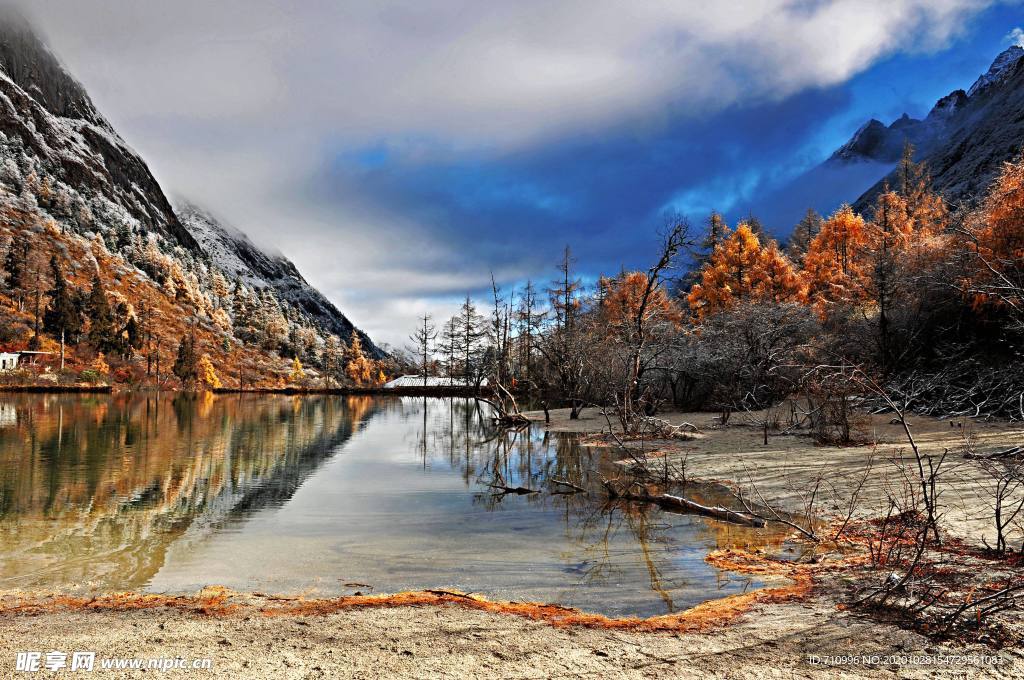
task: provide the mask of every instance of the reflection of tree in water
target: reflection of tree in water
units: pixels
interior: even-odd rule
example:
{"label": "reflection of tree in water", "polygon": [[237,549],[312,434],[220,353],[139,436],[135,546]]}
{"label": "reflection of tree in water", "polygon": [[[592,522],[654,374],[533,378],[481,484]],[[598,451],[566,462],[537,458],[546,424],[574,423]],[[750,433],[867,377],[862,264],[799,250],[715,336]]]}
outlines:
{"label": "reflection of tree in water", "polygon": [[[666,612],[677,610],[671,593],[689,585],[681,570],[674,564],[669,531],[675,527],[658,508],[638,504],[606,502],[601,479],[617,475],[617,467],[609,450],[581,446],[576,435],[544,432],[541,427],[516,430],[495,430],[485,412],[470,400],[434,400],[419,406],[420,425],[414,446],[418,456],[429,456],[429,452],[447,451],[447,463],[459,472],[468,487],[478,488],[473,501],[489,511],[500,511],[511,495],[491,487],[526,488],[540,492],[514,497],[516,502],[558,511],[564,527],[567,544],[578,548],[565,554],[567,572],[579,574],[582,585],[621,581],[637,565],[648,575],[650,587],[665,604]],[[590,493],[552,494],[551,480],[565,480],[586,489]]]}
{"label": "reflection of tree in water", "polygon": [[214,530],[221,523],[286,501],[310,473],[324,463],[352,433],[374,402],[368,398],[216,396],[210,395],[126,395],[18,395],[4,398],[17,412],[17,425],[0,430],[0,579],[19,577],[15,585],[89,580],[123,586],[143,583],[159,568],[170,542],[201,525]]}

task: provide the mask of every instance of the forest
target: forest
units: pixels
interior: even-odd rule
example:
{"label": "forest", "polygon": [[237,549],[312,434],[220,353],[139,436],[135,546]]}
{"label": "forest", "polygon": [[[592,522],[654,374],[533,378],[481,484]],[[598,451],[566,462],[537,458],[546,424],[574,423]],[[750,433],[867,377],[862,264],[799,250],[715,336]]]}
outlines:
{"label": "forest", "polygon": [[697,229],[681,216],[668,217],[661,232],[661,247],[649,269],[602,276],[588,286],[576,272],[570,248],[566,247],[553,280],[544,286],[531,282],[506,293],[495,283],[491,300],[479,305],[467,297],[458,313],[441,324],[424,315],[403,358],[406,368],[424,376],[447,376],[478,385],[487,379],[508,412],[516,411],[516,397],[543,406],[570,405],[574,418],[586,404],[609,409],[627,434],[658,426],[657,411],[665,408],[720,411],[723,424],[735,413],[760,411],[794,396],[818,441],[844,443],[856,437],[855,406],[879,401],[882,392],[912,411],[946,417],[1024,419],[1024,395],[1019,344],[1024,318],[1024,162],[1008,164],[979,205],[948,205],[931,189],[927,167],[915,161],[909,144],[895,174],[897,181],[879,194],[869,215],[859,215],[846,204],[825,219],[810,209],[784,245],[771,238],[754,216],[731,227],[715,212]]}

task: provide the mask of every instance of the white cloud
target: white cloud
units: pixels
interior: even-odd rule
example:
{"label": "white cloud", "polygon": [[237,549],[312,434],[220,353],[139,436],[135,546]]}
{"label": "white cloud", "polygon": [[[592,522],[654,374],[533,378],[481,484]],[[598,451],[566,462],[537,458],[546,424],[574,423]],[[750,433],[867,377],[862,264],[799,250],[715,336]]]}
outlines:
{"label": "white cloud", "polygon": [[1013,44],[1024,48],[1024,29],[1016,26],[1004,39]]}
{"label": "white cloud", "polygon": [[[657,126],[665,117],[697,114],[840,83],[893,52],[937,49],[949,44],[984,0],[750,0],[725,3],[671,0],[524,0],[517,2],[370,0],[363,2],[260,0],[106,0],[25,0],[26,9],[125,138],[142,152],[164,184],[206,204],[261,240],[277,243],[315,283],[323,284],[343,309],[371,297],[377,285],[402,300],[388,309],[371,306],[353,313],[354,321],[372,332],[411,323],[429,291],[443,289],[436,270],[459,262],[459,244],[429,244],[429,257],[399,257],[381,243],[428,244],[421,225],[404,223],[384,207],[375,215],[327,213],[301,193],[302,180],[321,169],[326,153],[382,141],[411,154],[437,150],[507,153],[563,135],[597,133],[611,125]],[[466,287],[485,284],[488,266],[464,266],[453,279]]]}

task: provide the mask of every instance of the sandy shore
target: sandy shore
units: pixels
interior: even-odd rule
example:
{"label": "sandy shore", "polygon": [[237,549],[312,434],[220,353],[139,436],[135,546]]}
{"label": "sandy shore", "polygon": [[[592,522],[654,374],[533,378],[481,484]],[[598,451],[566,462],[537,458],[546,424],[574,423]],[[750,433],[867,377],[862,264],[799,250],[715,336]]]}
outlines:
{"label": "sandy shore", "polygon": [[[1024,677],[1024,656],[1021,649],[937,644],[921,635],[837,608],[842,575],[820,577],[810,595],[782,602],[753,603],[727,622],[687,632],[656,633],[577,626],[559,626],[514,614],[496,613],[451,602],[407,606],[331,609],[326,613],[267,613],[281,602],[255,595],[229,594],[229,606],[211,612],[184,598],[177,604],[108,610],[85,605],[25,608],[24,594],[0,595],[0,676],[14,675],[16,655],[19,651],[93,650],[98,658],[209,658],[213,668],[186,672],[193,676],[272,678],[335,677],[477,677],[492,678],[597,677],[817,678],[836,677]],[[877,511],[892,480],[892,456],[906,447],[899,429],[880,416],[868,423],[875,444],[844,448],[814,446],[806,436],[772,436],[767,447],[755,427],[715,428],[712,414],[668,414],[671,422],[692,421],[702,432],[693,441],[656,443],[677,465],[685,456],[687,476],[703,479],[756,484],[765,498],[795,511],[800,508],[802,496],[824,466],[835,479],[860,479],[870,458],[876,461],[865,485],[863,515]],[[943,489],[950,532],[977,541],[986,531],[982,508],[987,487],[971,462],[951,453],[950,474]],[[913,430],[929,453],[962,446],[961,428],[945,422],[914,418]],[[1024,441],[1024,430],[1011,424],[976,425],[976,449],[993,450]],[[579,421],[569,421],[565,411],[552,411],[551,430],[595,432],[607,427],[604,418],[588,410]],[[145,677],[154,672],[110,671],[118,677]],[[829,656],[856,658],[829,664]],[[38,596],[28,601],[51,602]]]}
{"label": "sandy shore", "polygon": [[[891,415],[864,416],[859,435],[864,443],[857,446],[818,446],[805,434],[769,434],[769,445],[764,445],[762,429],[756,423],[762,414],[734,415],[729,427],[719,427],[716,413],[664,413],[657,416],[674,424],[689,422],[700,429],[692,441],[672,442],[630,442],[630,446],[642,447],[660,454],[668,452],[671,466],[678,467],[685,457],[686,476],[699,481],[722,481],[749,491],[755,487],[768,502],[791,512],[802,512],[808,492],[821,474],[834,484],[837,491],[834,498],[830,490],[820,491],[815,510],[825,514],[838,513],[847,506],[848,492],[865,478],[858,515],[862,517],[878,517],[885,512],[889,490],[898,492],[904,478],[894,460],[912,461],[912,453],[901,425],[891,423]],[[944,511],[943,528],[951,535],[981,546],[983,539],[994,544],[991,507],[994,481],[983,472],[980,462],[963,457],[964,443],[971,438],[975,452],[988,453],[1024,444],[1024,423],[949,421],[916,416],[908,418],[912,433],[923,454],[938,456],[949,450],[940,475],[939,498]],[[608,432],[608,420],[595,409],[585,409],[578,420],[569,420],[567,409],[552,410],[548,431],[588,433]],[[1024,536],[1017,528],[1010,543],[1018,547]],[[531,419],[543,423],[543,412],[529,412]]]}
{"label": "sandy shore", "polygon": [[[211,659],[211,670],[167,672],[202,677],[289,678],[454,677],[507,678],[586,677],[656,678],[664,677],[761,678],[893,677],[897,666],[885,665],[885,657],[917,657],[927,661],[899,666],[899,677],[1019,677],[1024,665],[1019,649],[994,652],[983,647],[952,650],[914,634],[837,610],[831,600],[816,597],[800,602],[757,606],[734,623],[703,632],[681,634],[651,633],[554,626],[513,615],[494,614],[453,605],[360,609],[310,616],[265,616],[259,609],[268,603],[256,597],[238,597],[248,601],[227,615],[207,615],[175,607],[120,611],[62,611],[32,615],[4,613],[1,618],[4,677],[13,671],[17,650],[95,650],[98,665],[103,658],[157,658]],[[815,665],[811,657],[864,656],[859,664]],[[144,677],[141,671],[116,671],[118,677]],[[950,658],[967,654],[976,658]]]}

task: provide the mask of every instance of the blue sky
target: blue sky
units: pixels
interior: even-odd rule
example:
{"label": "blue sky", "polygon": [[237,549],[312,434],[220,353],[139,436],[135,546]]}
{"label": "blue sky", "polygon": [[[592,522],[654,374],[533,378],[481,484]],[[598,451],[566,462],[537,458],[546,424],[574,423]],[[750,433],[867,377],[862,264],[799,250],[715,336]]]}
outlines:
{"label": "blue sky", "polygon": [[[684,1],[567,0],[478,3],[464,0],[356,2],[248,0],[201,2],[35,0],[27,8],[118,130],[142,152],[161,182],[292,258],[306,276],[374,337],[400,345],[421,312],[445,316],[466,293],[482,295],[493,273],[506,288],[530,278],[546,283],[562,246],[570,243],[586,276],[646,265],[654,253],[657,229],[667,211],[680,212],[699,225],[713,207],[733,221],[752,213],[761,217],[775,233],[784,234],[807,207],[834,208],[825,198],[812,206],[783,204],[774,190],[823,160],[870,117],[887,123],[905,112],[919,118],[945,93],[969,86],[1009,44],[1008,33],[1024,23],[1020,3],[975,0],[742,0],[727,7]],[[865,187],[850,187],[850,201]]]}

